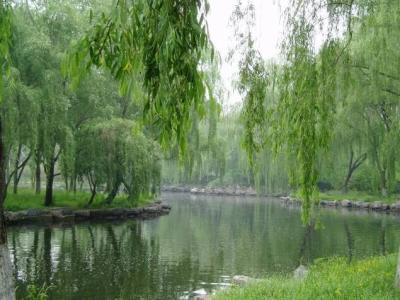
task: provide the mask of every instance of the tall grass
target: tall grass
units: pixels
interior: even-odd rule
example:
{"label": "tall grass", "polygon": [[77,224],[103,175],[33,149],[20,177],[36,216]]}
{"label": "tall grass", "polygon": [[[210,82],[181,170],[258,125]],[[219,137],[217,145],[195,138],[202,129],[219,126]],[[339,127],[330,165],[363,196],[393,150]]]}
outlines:
{"label": "tall grass", "polygon": [[396,254],[384,257],[374,257],[358,261],[348,264],[344,258],[335,258],[316,262],[310,269],[308,277],[303,280],[299,280],[286,276],[272,277],[261,281],[243,288],[236,287],[219,293],[212,300],[221,300],[280,299],[313,299],[375,299],[379,300],[388,299],[400,299],[400,291],[394,288],[394,280],[396,265]]}

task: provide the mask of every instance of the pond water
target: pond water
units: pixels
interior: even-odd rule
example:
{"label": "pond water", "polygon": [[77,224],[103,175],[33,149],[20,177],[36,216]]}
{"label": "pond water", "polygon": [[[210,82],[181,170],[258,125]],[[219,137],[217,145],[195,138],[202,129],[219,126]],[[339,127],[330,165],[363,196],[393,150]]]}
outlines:
{"label": "pond water", "polygon": [[372,255],[396,252],[400,241],[400,217],[362,212],[328,209],[321,211],[320,221],[323,228],[318,230],[310,230],[301,225],[299,208],[285,206],[276,199],[228,197],[196,196],[185,194],[163,194],[162,198],[172,206],[171,214],[154,220],[92,223],[69,225],[9,227],[9,247],[16,272],[17,298],[23,299],[28,285],[50,286],[48,299],[178,299],[191,291],[202,288],[210,291],[230,281],[230,276],[241,274],[257,277],[264,277],[272,274],[292,272],[300,262],[307,263],[315,259],[336,256],[346,256],[350,260]]}

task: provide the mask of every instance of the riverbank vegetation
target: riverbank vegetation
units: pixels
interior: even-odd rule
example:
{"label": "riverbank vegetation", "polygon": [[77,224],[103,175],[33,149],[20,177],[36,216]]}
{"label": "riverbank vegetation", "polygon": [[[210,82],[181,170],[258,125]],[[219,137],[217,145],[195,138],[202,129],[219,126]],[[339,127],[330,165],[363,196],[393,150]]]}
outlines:
{"label": "riverbank vegetation", "polygon": [[396,299],[400,297],[400,291],[394,287],[394,277],[397,259],[397,255],[388,255],[390,256],[373,257],[350,263],[344,258],[334,258],[326,260],[321,260],[315,263],[310,269],[306,278],[302,280],[284,276],[275,276],[244,287],[235,287],[219,293],[212,299],[217,300],[222,300],[273,299]]}
{"label": "riverbank vegetation", "polygon": [[378,193],[371,194],[366,192],[356,191],[349,191],[345,193],[341,191],[328,191],[319,194],[321,200],[339,201],[348,200],[352,201],[375,202],[381,202],[391,204],[397,202],[400,198],[399,194],[391,194],[386,197],[382,197],[382,195]]}
{"label": "riverbank vegetation", "polygon": [[[122,193],[115,197],[112,203],[109,204],[105,201],[108,194],[99,193],[89,206],[88,204],[92,194],[89,192],[84,192],[80,191],[74,192],[62,191],[56,190],[53,195],[53,203],[51,207],[54,208],[60,207],[61,208],[80,209],[95,208],[127,208],[140,207],[151,203],[154,199],[154,195],[145,195],[141,194],[134,202],[130,200],[127,194]],[[20,189],[17,194],[9,194],[9,195],[5,204],[5,209],[9,211],[17,211],[31,209],[42,209],[49,208],[43,204],[43,194],[36,194],[34,190],[28,189]]]}

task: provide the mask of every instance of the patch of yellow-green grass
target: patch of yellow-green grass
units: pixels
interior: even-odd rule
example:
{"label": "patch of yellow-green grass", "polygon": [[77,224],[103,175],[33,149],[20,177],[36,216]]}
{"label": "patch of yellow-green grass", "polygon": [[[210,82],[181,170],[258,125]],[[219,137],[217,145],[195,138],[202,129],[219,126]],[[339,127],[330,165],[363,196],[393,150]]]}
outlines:
{"label": "patch of yellow-green grass", "polygon": [[400,290],[394,288],[394,281],[396,265],[396,255],[390,255],[385,257],[374,257],[358,261],[348,264],[345,258],[337,258],[316,262],[310,269],[308,277],[303,280],[299,280],[286,276],[275,276],[250,285],[243,288],[235,287],[219,293],[212,300],[228,300],[281,299],[333,299],[374,299],[378,300],[389,299],[400,299]]}
{"label": "patch of yellow-green grass", "polygon": [[390,204],[396,202],[400,197],[400,195],[392,195],[385,197],[384,197],[380,195],[370,194],[364,192],[354,191],[350,191],[346,193],[345,193],[338,191],[328,191],[330,192],[320,193],[320,196],[319,194],[321,200],[331,200],[341,201],[345,199],[353,201],[357,201],[372,202],[379,201],[384,203],[388,203]]}
{"label": "patch of yellow-green grass", "polygon": [[[117,196],[111,204],[106,204],[104,201],[107,195],[98,193],[91,206],[87,208],[87,204],[91,194],[87,192],[78,192],[54,191],[54,203],[52,207],[65,207],[73,209],[94,208],[127,208],[144,206],[154,201],[154,197],[142,195],[136,200],[129,200],[126,195]],[[44,193],[40,194],[35,194],[34,190],[24,189],[20,189],[16,195],[9,191],[5,203],[5,209],[11,211],[16,211],[30,209],[37,209],[46,208],[44,205]]]}

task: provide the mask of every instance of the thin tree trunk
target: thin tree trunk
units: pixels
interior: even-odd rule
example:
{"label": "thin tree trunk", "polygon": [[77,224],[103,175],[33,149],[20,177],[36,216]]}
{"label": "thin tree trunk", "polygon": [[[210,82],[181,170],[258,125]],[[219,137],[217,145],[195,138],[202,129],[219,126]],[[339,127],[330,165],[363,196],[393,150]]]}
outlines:
{"label": "thin tree trunk", "polygon": [[15,162],[15,172],[13,176],[13,193],[16,194],[17,194],[18,188],[19,178],[19,174],[18,170],[20,166],[19,167],[20,162],[20,158],[22,150],[22,144],[19,144],[17,152],[17,156]]}
{"label": "thin tree trunk", "polygon": [[40,194],[41,192],[41,175],[40,160],[37,154],[36,161],[35,179],[35,188],[36,194]]}
{"label": "thin tree trunk", "polygon": [[96,188],[94,188],[91,193],[91,196],[88,202],[87,206],[93,205],[92,204],[93,202],[97,193]]}
{"label": "thin tree trunk", "polygon": [[69,180],[68,176],[65,176],[64,179],[65,186],[65,190],[68,192],[70,192],[70,187],[69,182],[68,178]]}
{"label": "thin tree trunk", "polygon": [[6,225],[4,211],[5,190],[6,184],[6,173],[5,152],[3,140],[3,132],[2,121],[0,117],[0,299],[5,300],[11,300],[15,299],[15,291],[14,286],[13,273],[11,261],[9,253],[7,246],[7,240]]}
{"label": "thin tree trunk", "polygon": [[107,204],[111,204],[114,199],[115,198],[117,194],[121,183],[119,181],[114,184],[105,201]]}
{"label": "thin tree trunk", "polygon": [[345,194],[348,190],[348,186],[351,178],[356,169],[360,167],[362,163],[366,160],[367,156],[367,154],[365,153],[361,155],[357,158],[354,161],[354,153],[352,149],[350,151],[350,160],[349,162],[347,174],[342,188],[343,192],[345,192]]}
{"label": "thin tree trunk", "polygon": [[380,173],[381,185],[381,192],[382,196],[387,197],[388,195],[387,182],[386,175],[386,171],[384,170],[383,169]]}
{"label": "thin tree trunk", "polygon": [[51,206],[53,203],[53,191],[54,175],[55,161],[53,157],[50,162],[50,163],[47,175],[46,184],[45,202],[45,206]]}
{"label": "thin tree trunk", "polygon": [[91,175],[90,171],[89,174],[87,176],[88,181],[91,193],[91,196],[87,204],[88,207],[92,204],[97,193],[96,187],[96,183],[95,181]]}

